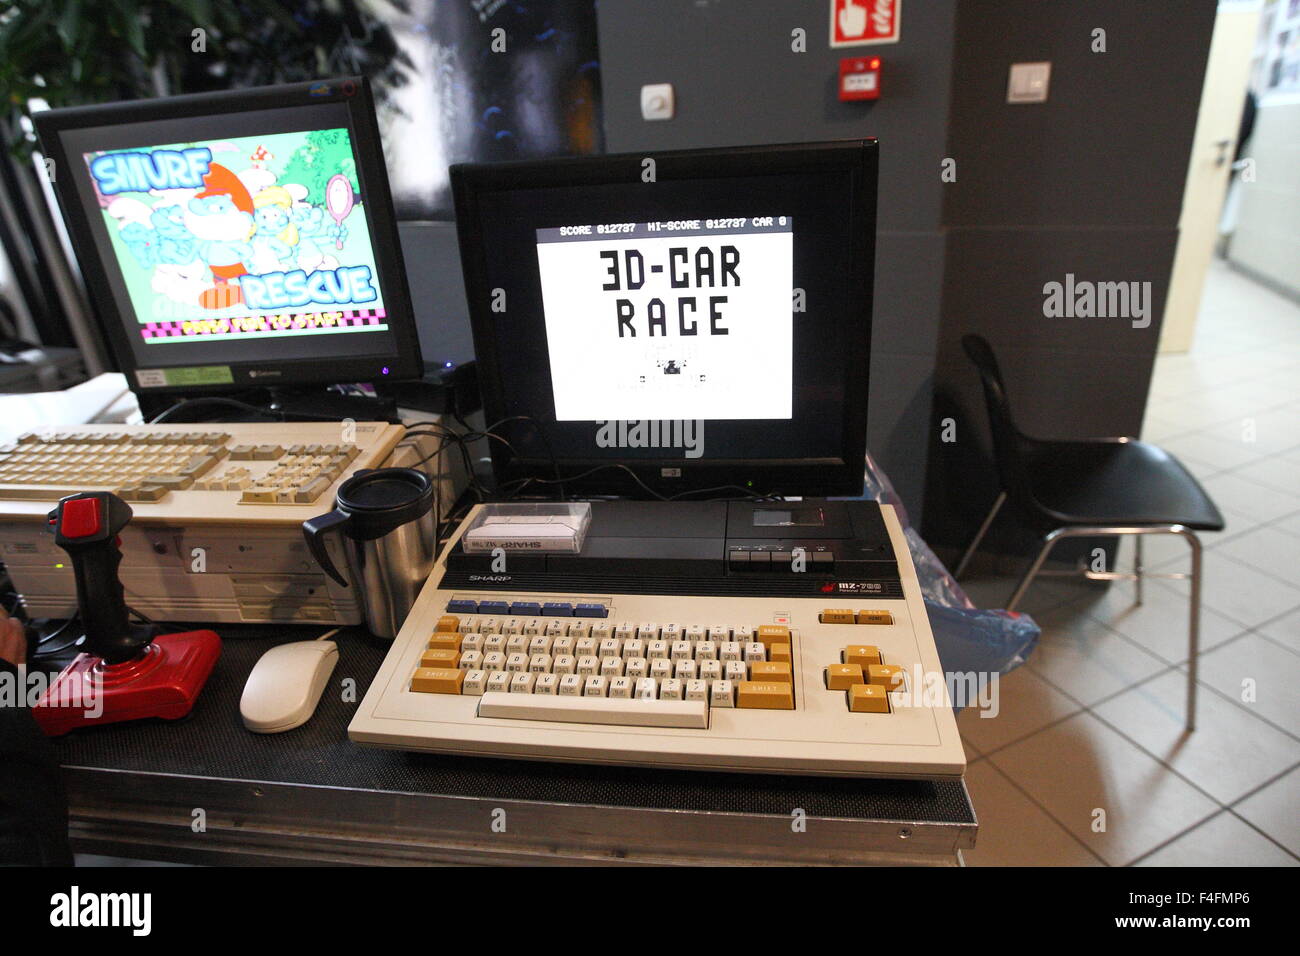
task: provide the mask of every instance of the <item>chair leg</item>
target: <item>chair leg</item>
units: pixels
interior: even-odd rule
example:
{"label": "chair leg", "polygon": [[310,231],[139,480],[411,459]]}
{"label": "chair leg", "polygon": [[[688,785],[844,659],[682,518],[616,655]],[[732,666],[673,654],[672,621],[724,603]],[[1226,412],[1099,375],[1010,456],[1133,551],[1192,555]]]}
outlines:
{"label": "chair leg", "polygon": [[1134,565],[1136,600],[1136,605],[1142,605],[1144,597],[1144,588],[1143,575],[1144,570],[1143,559],[1143,546],[1144,534],[1134,535],[1135,541],[1135,558]]}
{"label": "chair leg", "polygon": [[954,573],[954,578],[960,580],[969,562],[1007,498],[1006,491],[1000,491],[995,501],[963,555]]}
{"label": "chair leg", "polygon": [[1013,612],[1038,573],[1055,543],[1067,529],[1058,528],[1045,536],[1042,547],[1010,598],[1005,610]]}
{"label": "chair leg", "polygon": [[[1063,537],[1133,535],[1139,539],[1146,534],[1176,534],[1187,540],[1191,551],[1190,589],[1188,634],[1189,652],[1185,723],[1186,731],[1191,732],[1196,729],[1201,598],[1202,556],[1202,545],[1197,535],[1190,529],[1181,524],[1155,526],[1078,526],[1056,529],[1045,537],[1039,552],[1008,602],[1006,610],[1014,610],[1042,566],[1056,541]],[[1141,553],[1139,549],[1137,564],[1141,567]]]}
{"label": "chair leg", "polygon": [[1176,532],[1187,540],[1191,549],[1190,597],[1189,616],[1189,652],[1187,693],[1185,727],[1188,732],[1196,730],[1198,668],[1199,664],[1199,634],[1201,598],[1202,546],[1198,536],[1191,530],[1183,528]]}

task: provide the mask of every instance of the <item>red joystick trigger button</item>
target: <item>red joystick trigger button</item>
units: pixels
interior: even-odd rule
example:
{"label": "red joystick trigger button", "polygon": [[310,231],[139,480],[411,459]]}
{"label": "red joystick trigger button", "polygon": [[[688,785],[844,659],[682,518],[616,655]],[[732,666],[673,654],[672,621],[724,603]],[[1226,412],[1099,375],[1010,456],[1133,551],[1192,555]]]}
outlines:
{"label": "red joystick trigger button", "polygon": [[99,533],[101,529],[100,499],[91,497],[71,500],[64,503],[62,512],[61,531],[63,537],[69,539],[89,537]]}

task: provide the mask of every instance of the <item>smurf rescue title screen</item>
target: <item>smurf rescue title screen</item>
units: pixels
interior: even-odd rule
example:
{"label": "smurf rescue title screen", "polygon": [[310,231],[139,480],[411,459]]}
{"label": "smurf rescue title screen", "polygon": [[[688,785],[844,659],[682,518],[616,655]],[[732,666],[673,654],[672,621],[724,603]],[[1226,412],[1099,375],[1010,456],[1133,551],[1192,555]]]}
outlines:
{"label": "smurf rescue title screen", "polygon": [[148,345],[218,339],[225,341],[386,331],[385,312],[348,129],[337,128],[87,153],[83,155],[143,342]]}

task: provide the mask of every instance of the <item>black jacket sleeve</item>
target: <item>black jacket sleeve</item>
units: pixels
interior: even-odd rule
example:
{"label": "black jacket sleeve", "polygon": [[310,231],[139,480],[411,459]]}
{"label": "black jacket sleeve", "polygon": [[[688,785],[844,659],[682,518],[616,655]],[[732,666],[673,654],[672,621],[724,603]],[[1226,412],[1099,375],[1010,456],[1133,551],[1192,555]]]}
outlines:
{"label": "black jacket sleeve", "polygon": [[18,685],[18,671],[6,661],[0,661],[0,681],[13,682],[14,695],[5,694],[0,704],[0,865],[70,866],[73,862],[68,839],[68,806],[61,772],[53,749],[25,704],[24,689]]}

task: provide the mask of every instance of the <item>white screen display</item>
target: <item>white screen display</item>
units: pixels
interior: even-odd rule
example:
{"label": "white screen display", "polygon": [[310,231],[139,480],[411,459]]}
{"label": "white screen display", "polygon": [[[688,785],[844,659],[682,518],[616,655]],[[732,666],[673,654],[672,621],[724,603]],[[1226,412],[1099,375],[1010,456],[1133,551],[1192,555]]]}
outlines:
{"label": "white screen display", "polygon": [[537,230],[537,247],[556,419],[562,421],[790,419],[792,415],[792,334],[793,238],[791,217],[766,217],[566,226]]}

